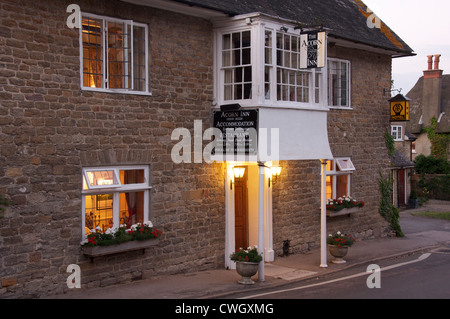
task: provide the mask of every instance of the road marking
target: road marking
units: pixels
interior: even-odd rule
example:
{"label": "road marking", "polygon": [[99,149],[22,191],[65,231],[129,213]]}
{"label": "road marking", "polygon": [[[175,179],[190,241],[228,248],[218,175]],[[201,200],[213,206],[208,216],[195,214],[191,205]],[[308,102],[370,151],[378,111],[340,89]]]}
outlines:
{"label": "road marking", "polygon": [[[279,290],[265,293],[257,294],[240,298],[237,299],[249,299],[269,295],[304,289],[309,288],[315,287],[332,283],[346,280],[362,276],[366,276],[369,274],[366,272],[355,274],[344,277],[331,280],[324,282],[298,287],[286,289]],[[416,259],[411,261],[401,263],[381,268],[381,271],[388,270],[404,266],[410,264],[422,261],[428,258],[432,253],[425,253],[420,256]]]}

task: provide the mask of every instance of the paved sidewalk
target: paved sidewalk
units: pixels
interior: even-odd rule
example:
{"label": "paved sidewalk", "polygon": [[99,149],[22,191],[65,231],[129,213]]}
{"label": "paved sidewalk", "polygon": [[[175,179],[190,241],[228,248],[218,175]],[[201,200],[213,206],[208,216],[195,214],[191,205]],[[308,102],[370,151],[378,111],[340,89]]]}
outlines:
{"label": "paved sidewalk", "polygon": [[[222,269],[205,271],[195,273],[167,276],[156,279],[143,280],[135,283],[103,288],[74,290],[62,295],[50,297],[60,299],[188,299],[220,297],[233,292],[250,291],[256,291],[262,288],[281,285],[294,281],[298,281],[364,264],[368,265],[379,260],[450,244],[450,221],[445,221],[417,216],[413,216],[412,213],[422,211],[450,211],[450,202],[438,201],[431,200],[419,209],[402,211],[400,221],[405,237],[401,238],[386,238],[362,241],[354,244],[346,257],[347,263],[338,265],[331,263],[332,256],[328,255],[328,268],[320,268],[320,250],[316,249],[305,254],[295,254],[281,258],[276,258],[275,262],[265,264],[265,281],[249,286],[237,284],[240,277],[234,270],[226,270]],[[257,275],[253,278],[257,280]]]}

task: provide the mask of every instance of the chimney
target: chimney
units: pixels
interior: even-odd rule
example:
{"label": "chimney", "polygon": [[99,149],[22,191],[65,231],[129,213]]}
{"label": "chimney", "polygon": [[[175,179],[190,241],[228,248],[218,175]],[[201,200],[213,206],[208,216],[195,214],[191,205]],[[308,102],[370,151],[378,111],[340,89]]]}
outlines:
{"label": "chimney", "polygon": [[[429,126],[432,117],[438,118],[441,112],[441,96],[442,76],[443,70],[439,70],[439,66],[441,54],[431,55],[427,56],[428,60],[428,69],[423,71],[424,75],[423,83],[422,102],[422,117],[424,126]],[[433,62],[434,57],[434,67],[432,70]]]}

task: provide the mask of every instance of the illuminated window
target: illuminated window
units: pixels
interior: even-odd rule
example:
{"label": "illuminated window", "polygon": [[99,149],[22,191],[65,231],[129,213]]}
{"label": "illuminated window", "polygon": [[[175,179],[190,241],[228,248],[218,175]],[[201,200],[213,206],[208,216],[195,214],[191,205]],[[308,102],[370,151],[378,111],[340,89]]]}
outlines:
{"label": "illuminated window", "polygon": [[337,158],[327,162],[326,192],[327,198],[330,199],[335,199],[344,196],[350,196],[350,190],[351,174],[355,169],[353,164],[350,158]]}
{"label": "illuminated window", "polygon": [[85,236],[93,229],[103,232],[110,228],[116,228],[122,225],[126,224],[128,229],[133,224],[146,222],[149,218],[149,191],[151,188],[149,184],[149,170],[147,166],[130,167],[87,168],[83,169],[83,198],[82,202],[83,236]]}
{"label": "illuminated window", "polygon": [[82,85],[83,89],[116,91],[125,92],[148,92],[148,33],[146,25],[134,22],[130,20],[122,20],[87,14],[82,14],[81,43]]}

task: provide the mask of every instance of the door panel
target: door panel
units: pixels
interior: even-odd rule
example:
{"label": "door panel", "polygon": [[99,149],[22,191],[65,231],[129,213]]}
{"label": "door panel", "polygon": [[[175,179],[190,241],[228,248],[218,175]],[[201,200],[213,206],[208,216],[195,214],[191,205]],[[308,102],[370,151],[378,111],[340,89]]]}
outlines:
{"label": "door panel", "polygon": [[234,186],[235,194],[235,249],[237,250],[240,248],[246,249],[249,245],[248,234],[248,203],[247,180],[247,173],[248,169],[246,168],[245,172],[243,177],[239,179],[235,178]]}

